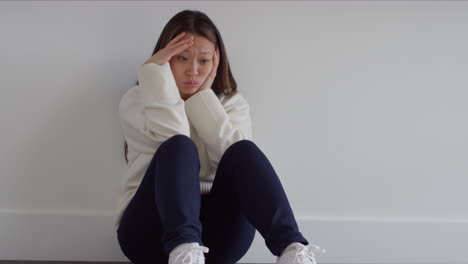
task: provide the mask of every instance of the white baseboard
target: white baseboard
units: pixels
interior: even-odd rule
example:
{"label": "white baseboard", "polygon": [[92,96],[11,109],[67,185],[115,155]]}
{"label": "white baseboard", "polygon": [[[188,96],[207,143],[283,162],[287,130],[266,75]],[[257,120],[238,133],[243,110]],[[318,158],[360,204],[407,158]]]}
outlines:
{"label": "white baseboard", "polygon": [[[468,263],[468,219],[390,218],[320,217],[298,217],[298,223],[301,231],[310,243],[318,245],[327,250],[326,254],[317,256],[318,263],[368,263],[377,264],[442,263],[446,264],[459,263]],[[0,210],[0,260],[99,261],[129,261],[120,250],[113,224],[112,212],[82,211],[36,211]],[[239,262],[244,263],[274,263],[276,258],[268,251],[261,235],[257,232],[255,239],[249,251]]]}

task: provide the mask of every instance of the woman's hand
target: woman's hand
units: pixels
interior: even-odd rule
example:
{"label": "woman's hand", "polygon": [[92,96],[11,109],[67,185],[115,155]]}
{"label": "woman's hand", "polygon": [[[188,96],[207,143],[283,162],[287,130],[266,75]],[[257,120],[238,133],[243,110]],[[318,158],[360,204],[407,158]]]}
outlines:
{"label": "woman's hand", "polygon": [[213,65],[212,69],[210,73],[205,80],[201,87],[198,91],[199,92],[206,89],[210,89],[216,76],[218,66],[219,62],[219,51],[215,46],[215,50],[213,58]]}
{"label": "woman's hand", "polygon": [[157,64],[162,65],[169,61],[172,57],[173,56],[181,52],[188,47],[190,47],[193,43],[193,36],[190,37],[186,39],[182,39],[186,32],[182,32],[177,36],[170,41],[165,47],[161,49],[145,62],[144,64],[152,63],[156,63]]}

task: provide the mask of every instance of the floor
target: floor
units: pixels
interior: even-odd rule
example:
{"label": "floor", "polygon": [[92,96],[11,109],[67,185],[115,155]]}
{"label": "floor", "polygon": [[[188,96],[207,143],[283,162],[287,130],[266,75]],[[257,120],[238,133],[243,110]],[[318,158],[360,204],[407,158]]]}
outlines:
{"label": "floor", "polygon": [[[0,264],[131,264],[131,262],[92,262],[72,261],[10,261],[0,260]],[[255,264],[253,263],[237,263],[240,264]]]}
{"label": "floor", "polygon": [[130,262],[95,262],[67,261],[66,262],[60,261],[0,261],[0,264],[130,264]]}
{"label": "floor", "polygon": [[[131,264],[131,262],[91,262],[73,261],[25,261],[10,261],[0,260],[0,264]],[[256,264],[254,263],[237,263],[240,264]]]}

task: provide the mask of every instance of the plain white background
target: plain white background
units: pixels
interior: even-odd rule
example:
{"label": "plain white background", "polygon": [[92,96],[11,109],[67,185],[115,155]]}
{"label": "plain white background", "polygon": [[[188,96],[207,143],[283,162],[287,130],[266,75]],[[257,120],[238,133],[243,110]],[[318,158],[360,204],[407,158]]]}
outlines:
{"label": "plain white background", "polygon": [[[118,246],[112,221],[120,190],[121,176],[125,167],[122,136],[118,116],[118,104],[121,97],[135,82],[138,68],[151,54],[164,26],[173,15],[185,9],[196,9],[206,13],[216,24],[222,35],[235,79],[251,106],[254,140],[269,158],[281,179],[301,230],[311,242],[327,249],[327,254],[318,257],[319,263],[445,263],[464,262],[468,257],[468,195],[466,191],[468,171],[468,89],[468,2],[428,1],[197,2],[103,1],[2,2],[0,6],[0,68],[2,91],[0,98],[0,238],[0,260],[42,260],[127,261]],[[266,248],[263,238],[258,232],[251,249],[240,262],[274,262],[274,257]]]}

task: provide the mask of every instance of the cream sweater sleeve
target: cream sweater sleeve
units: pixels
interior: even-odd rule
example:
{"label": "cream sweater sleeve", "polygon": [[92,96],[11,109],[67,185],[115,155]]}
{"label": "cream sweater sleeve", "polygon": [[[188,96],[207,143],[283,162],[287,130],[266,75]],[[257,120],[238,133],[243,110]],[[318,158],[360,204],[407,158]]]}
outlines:
{"label": "cream sweater sleeve", "polygon": [[[169,62],[162,65],[151,63],[145,64],[140,67],[138,74],[139,87],[137,87],[139,93],[141,97],[131,101],[122,102],[119,108],[121,120],[126,132],[125,134],[132,147],[139,152],[147,152],[153,150],[169,138],[177,134],[182,134],[190,137],[190,131],[188,119],[185,110],[183,98],[181,98],[172,73]],[[141,107],[135,107],[137,103]]]}
{"label": "cream sweater sleeve", "polygon": [[186,113],[190,121],[197,132],[206,145],[209,160],[211,165],[216,168],[223,154],[230,145],[238,141],[245,139],[252,140],[252,133],[250,111],[249,105],[242,95],[238,93],[222,104],[212,89],[207,89],[195,94],[185,101]]}

